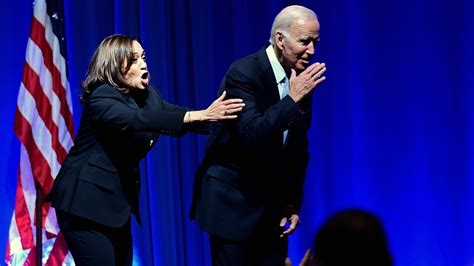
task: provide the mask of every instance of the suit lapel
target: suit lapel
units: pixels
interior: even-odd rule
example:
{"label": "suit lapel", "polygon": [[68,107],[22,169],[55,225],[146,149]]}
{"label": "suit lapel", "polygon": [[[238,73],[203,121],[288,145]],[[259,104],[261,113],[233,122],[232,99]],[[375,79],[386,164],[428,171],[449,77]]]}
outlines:
{"label": "suit lapel", "polygon": [[274,104],[280,100],[279,92],[276,80],[269,60],[265,51],[266,47],[263,47],[257,54],[257,61],[260,68],[262,72],[262,85],[264,86],[263,91],[265,95],[263,98],[267,107]]}
{"label": "suit lapel", "polygon": [[[262,72],[262,82],[263,88],[262,93],[263,91],[262,99],[264,103],[264,110],[275,104],[281,100],[277,83],[274,73],[267,55],[265,50],[266,46],[257,53],[257,59],[259,67]],[[283,135],[281,135],[281,139],[277,137],[277,142],[280,147],[283,147]]]}

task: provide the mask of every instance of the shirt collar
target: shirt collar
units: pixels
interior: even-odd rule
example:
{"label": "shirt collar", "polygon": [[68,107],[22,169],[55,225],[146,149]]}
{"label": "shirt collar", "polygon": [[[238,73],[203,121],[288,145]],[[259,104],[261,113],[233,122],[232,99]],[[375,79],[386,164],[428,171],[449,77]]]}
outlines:
{"label": "shirt collar", "polygon": [[286,77],[286,74],[282,66],[276,57],[273,47],[274,46],[270,44],[266,49],[266,53],[270,62],[277,84],[284,82]]}

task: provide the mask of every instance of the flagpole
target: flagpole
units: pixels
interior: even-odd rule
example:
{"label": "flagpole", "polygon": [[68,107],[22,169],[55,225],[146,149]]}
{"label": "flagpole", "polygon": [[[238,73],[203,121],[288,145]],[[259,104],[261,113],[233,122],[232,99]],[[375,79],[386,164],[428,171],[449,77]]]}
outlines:
{"label": "flagpole", "polygon": [[36,231],[36,265],[43,265],[42,262],[42,207],[43,203],[42,196],[42,190],[40,185],[35,179],[36,197],[35,215]]}

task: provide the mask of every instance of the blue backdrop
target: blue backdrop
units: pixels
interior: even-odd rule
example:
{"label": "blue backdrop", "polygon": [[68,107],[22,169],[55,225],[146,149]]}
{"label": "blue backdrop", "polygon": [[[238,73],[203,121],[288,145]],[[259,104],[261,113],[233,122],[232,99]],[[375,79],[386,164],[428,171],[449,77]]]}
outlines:
{"label": "blue backdrop", "polygon": [[[237,58],[254,52],[267,43],[272,20],[280,9],[289,4],[301,4],[316,10],[321,22],[321,41],[315,58],[328,64],[327,81],[316,90],[310,148],[311,156],[301,217],[303,221],[297,233],[290,238],[290,254],[293,261],[298,261],[311,243],[314,232],[330,214],[348,207],[359,207],[374,212],[384,223],[396,265],[405,266],[441,265],[470,266],[474,263],[474,70],[474,2],[466,0],[353,0],[323,1],[179,0],[169,1],[84,0],[65,2],[70,83],[73,90],[75,125],[77,129],[81,108],[78,103],[79,85],[84,76],[89,58],[101,40],[114,32],[139,36],[146,51],[153,81],[170,102],[202,109],[214,99],[219,82],[231,62]],[[145,176],[141,193],[144,224],[141,229],[134,225],[136,261],[144,265],[211,265],[207,238],[187,216],[191,201],[193,174],[203,156],[205,136],[188,135],[180,139],[164,137],[142,165]],[[32,1],[0,1],[2,41],[0,45],[3,59],[1,66],[2,94],[0,98],[0,254],[4,254],[13,207],[20,144],[13,133],[13,121],[32,13]]]}

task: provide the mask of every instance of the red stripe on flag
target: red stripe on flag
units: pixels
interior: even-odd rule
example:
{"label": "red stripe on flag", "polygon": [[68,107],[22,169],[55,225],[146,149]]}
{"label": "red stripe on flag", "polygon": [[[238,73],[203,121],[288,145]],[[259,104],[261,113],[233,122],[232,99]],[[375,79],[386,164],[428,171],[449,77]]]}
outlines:
{"label": "red stripe on flag", "polygon": [[16,201],[14,213],[17,226],[21,241],[23,249],[31,248],[35,246],[33,231],[31,224],[31,219],[26,203],[25,196],[23,192],[23,188],[21,180],[21,170],[19,167],[17,181]]}
{"label": "red stripe on flag", "polygon": [[62,234],[63,233],[59,233],[56,239],[53,247],[48,259],[46,263],[46,266],[52,266],[61,265],[65,258],[68,252],[67,244],[66,243]]}
{"label": "red stripe on flag", "polygon": [[6,252],[6,256],[5,257],[7,262],[9,260],[10,256],[10,241],[7,242]]}
{"label": "red stripe on flag", "polygon": [[37,145],[33,137],[31,125],[29,123],[22,115],[18,108],[17,109],[15,114],[14,131],[17,136],[23,144],[28,152],[28,156],[30,160],[32,171],[34,177],[40,185],[43,190],[43,194],[46,195],[50,190],[54,179],[51,174],[51,169]]}
{"label": "red stripe on flag", "polygon": [[[46,221],[49,211],[49,210],[51,207],[51,203],[42,201],[42,224],[44,229],[46,225]],[[47,232],[47,237],[50,238],[52,234],[53,236],[54,234]],[[44,196],[46,196],[45,194]]]}
{"label": "red stripe on flag", "polygon": [[54,122],[51,115],[52,113],[52,106],[44,92],[40,83],[39,77],[29,65],[30,64],[26,63],[24,65],[22,81],[26,88],[34,98],[36,103],[36,108],[39,114],[52,136],[52,141],[53,149],[56,153],[58,161],[61,165],[67,155],[67,151],[64,148],[59,141],[59,133],[58,126]]}
{"label": "red stripe on flag", "polygon": [[35,248],[32,248],[30,251],[30,252],[27,257],[24,263],[24,265],[28,266],[29,265],[33,266],[36,265],[36,255],[37,253]]}
{"label": "red stripe on flag", "polygon": [[60,109],[60,111],[65,120],[68,130],[72,138],[74,135],[74,131],[72,114],[68,106],[65,88],[61,85],[61,74],[59,69],[54,65],[53,58],[53,52],[47,41],[45,37],[45,29],[41,23],[33,16],[32,23],[32,27],[30,37],[37,45],[41,49],[45,66],[50,70],[52,76],[53,82],[53,90],[60,99],[62,99]]}

